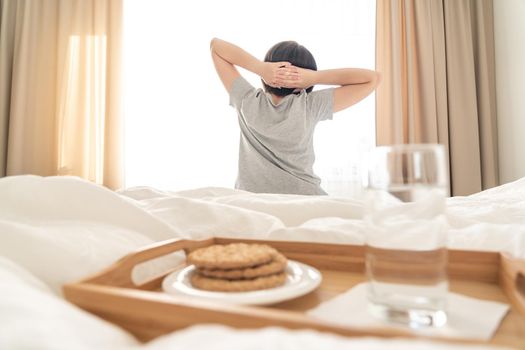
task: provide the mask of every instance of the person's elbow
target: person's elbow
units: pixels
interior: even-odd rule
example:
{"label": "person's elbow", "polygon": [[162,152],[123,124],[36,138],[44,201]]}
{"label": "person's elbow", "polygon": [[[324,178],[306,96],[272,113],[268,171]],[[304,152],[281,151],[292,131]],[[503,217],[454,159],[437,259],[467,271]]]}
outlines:
{"label": "person's elbow", "polygon": [[370,71],[370,74],[367,82],[366,83],[367,87],[368,85],[370,89],[370,92],[374,91],[379,85],[381,83],[382,77],[381,73],[376,71]]}
{"label": "person's elbow", "polygon": [[219,39],[215,37],[213,37],[210,42],[210,51],[213,52],[214,52],[217,42]]}
{"label": "person's elbow", "polygon": [[219,47],[223,41],[220,39],[216,37],[213,37],[210,42],[210,50],[213,54],[214,52],[216,53],[219,48]]}

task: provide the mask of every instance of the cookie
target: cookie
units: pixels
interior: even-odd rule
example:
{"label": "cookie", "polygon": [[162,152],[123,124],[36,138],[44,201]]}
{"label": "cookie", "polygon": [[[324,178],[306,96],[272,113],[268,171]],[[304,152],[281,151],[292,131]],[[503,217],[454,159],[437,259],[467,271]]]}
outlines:
{"label": "cookie", "polygon": [[257,265],[257,266],[239,269],[198,269],[198,274],[209,277],[227,279],[233,280],[234,279],[250,279],[258,277],[270,275],[283,272],[287,265],[287,260],[285,256],[277,252],[271,261],[265,264]]}
{"label": "cookie", "polygon": [[191,277],[191,282],[194,287],[201,289],[210,291],[231,292],[243,292],[250,291],[273,288],[284,284],[286,280],[286,275],[285,271],[280,273],[259,277],[253,279],[231,280],[212,278],[195,273]]}
{"label": "cookie", "polygon": [[268,263],[272,260],[277,253],[275,249],[269,246],[261,244],[234,243],[225,245],[214,245],[198,249],[192,252],[188,255],[187,260],[190,264],[194,264],[197,268],[216,269],[235,269],[246,268]]}

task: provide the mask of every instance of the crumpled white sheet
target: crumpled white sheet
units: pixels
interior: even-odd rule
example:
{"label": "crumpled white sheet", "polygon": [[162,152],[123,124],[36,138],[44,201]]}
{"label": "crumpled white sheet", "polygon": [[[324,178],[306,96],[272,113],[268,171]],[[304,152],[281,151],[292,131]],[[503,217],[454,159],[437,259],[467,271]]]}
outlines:
{"label": "crumpled white sheet", "polygon": [[203,325],[193,327],[185,331],[177,332],[156,339],[145,346],[143,350],[153,350],[170,349],[174,350],[197,349],[209,349],[211,345],[213,350],[247,349],[254,350],[279,349],[294,350],[317,350],[321,349],[340,350],[356,349],[363,350],[481,350],[496,349],[495,347],[481,346],[456,345],[418,340],[394,339],[384,339],[367,337],[359,338],[348,338],[336,335],[308,330],[291,331],[280,328],[267,328],[259,330],[237,330],[221,326]]}
{"label": "crumpled white sheet", "polygon": [[[179,192],[163,192],[149,188],[132,188],[119,193],[132,199],[150,213],[159,219],[190,234],[193,238],[202,238],[214,235],[233,237],[250,237],[283,240],[360,244],[364,243],[362,215],[362,202],[354,199],[342,198],[268,194],[257,194],[236,190],[208,188]],[[455,197],[447,199],[447,215],[449,238],[448,247],[456,249],[495,251],[505,251],[516,257],[525,258],[525,178],[466,197]],[[192,212],[191,217],[183,218],[185,210]],[[250,216],[251,224],[245,225],[246,215]],[[198,208],[206,208],[198,213]],[[220,205],[228,205],[227,209]]]}
{"label": "crumpled white sheet", "polygon": [[[146,244],[174,237],[199,238],[214,236],[260,238],[361,244],[363,240],[361,216],[363,207],[358,200],[340,198],[258,194],[229,189],[209,188],[179,192],[166,192],[148,188],[137,188],[114,192],[75,177],[56,177],[19,176],[0,179],[0,258],[0,289],[0,348],[101,348],[95,340],[101,340],[100,344],[113,344],[108,348],[129,347],[129,335],[66,303],[59,297],[61,285],[69,281],[77,280],[101,269],[126,254]],[[472,196],[448,199],[449,247],[464,249],[509,251],[516,256],[525,257],[525,178]],[[226,336],[224,343],[229,349],[266,346],[267,342],[251,342],[250,337],[265,336],[280,344],[308,348],[310,343],[319,348],[327,348],[340,341],[345,346],[356,342],[365,349],[385,348],[385,342],[377,339],[363,340],[341,339],[334,343],[333,336],[322,336],[314,332],[300,333],[282,330],[270,330],[243,332],[214,327],[179,332],[158,340],[171,342],[170,348],[182,344],[207,344],[216,348]],[[400,345],[388,340],[389,349],[410,348],[414,342],[400,341]],[[202,329],[217,335],[203,337]],[[442,346],[423,342],[430,349]],[[154,348],[161,343],[154,342],[145,346]],[[28,336],[36,326],[35,337]]]}
{"label": "crumpled white sheet", "polygon": [[0,349],[69,349],[109,349],[116,348],[123,349],[137,345],[136,339],[118,327],[94,316],[66,302],[53,293],[47,286],[18,265],[6,258],[0,256]]}

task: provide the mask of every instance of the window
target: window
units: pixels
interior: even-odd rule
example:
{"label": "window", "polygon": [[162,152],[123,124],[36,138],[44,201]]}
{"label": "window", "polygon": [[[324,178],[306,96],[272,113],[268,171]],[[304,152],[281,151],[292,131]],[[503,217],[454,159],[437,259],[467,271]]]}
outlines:
{"label": "window", "polygon": [[[267,0],[263,2],[236,0],[215,1],[129,0],[125,3],[124,52],[124,103],[126,122],[125,164],[126,186],[146,185],[168,190],[175,190],[209,186],[233,187],[236,179],[239,135],[236,113],[228,104],[228,96],[215,73],[209,51],[209,43],[212,37],[218,37],[235,43],[261,59],[272,45],[282,40],[295,40],[309,49],[315,56],[319,69],[346,67],[374,68],[375,24],[375,0],[341,0],[325,2],[311,0],[293,1]],[[320,122],[316,128],[314,143],[316,154],[315,171],[323,180],[322,186],[330,192],[343,189],[336,183],[344,178],[347,185],[360,183],[361,154],[375,144],[374,117],[374,97],[372,96],[345,111],[336,114],[333,121]],[[261,86],[258,77],[246,71],[240,71],[254,86]]]}

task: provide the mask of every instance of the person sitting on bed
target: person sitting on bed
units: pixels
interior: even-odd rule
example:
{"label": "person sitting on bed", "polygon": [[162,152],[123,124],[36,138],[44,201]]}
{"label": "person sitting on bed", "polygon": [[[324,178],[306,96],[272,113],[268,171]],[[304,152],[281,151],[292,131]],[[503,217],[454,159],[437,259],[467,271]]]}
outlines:
{"label": "person sitting on bed", "polygon": [[[353,68],[346,68],[317,71],[316,61],[311,53],[304,47],[293,41],[280,42],[272,47],[261,61],[234,44],[215,38],[209,43],[213,60],[217,72],[230,97],[230,105],[237,110],[241,133],[236,188],[253,192],[313,195],[326,195],[320,185],[320,178],[314,174],[313,167],[315,156],[313,146],[313,132],[318,121],[332,119],[333,113],[346,109],[369,95],[379,83],[380,76],[376,71]],[[239,73],[235,66],[241,67],[260,76],[265,90],[253,87]],[[315,84],[324,85],[336,85],[340,87],[312,91]]]}

